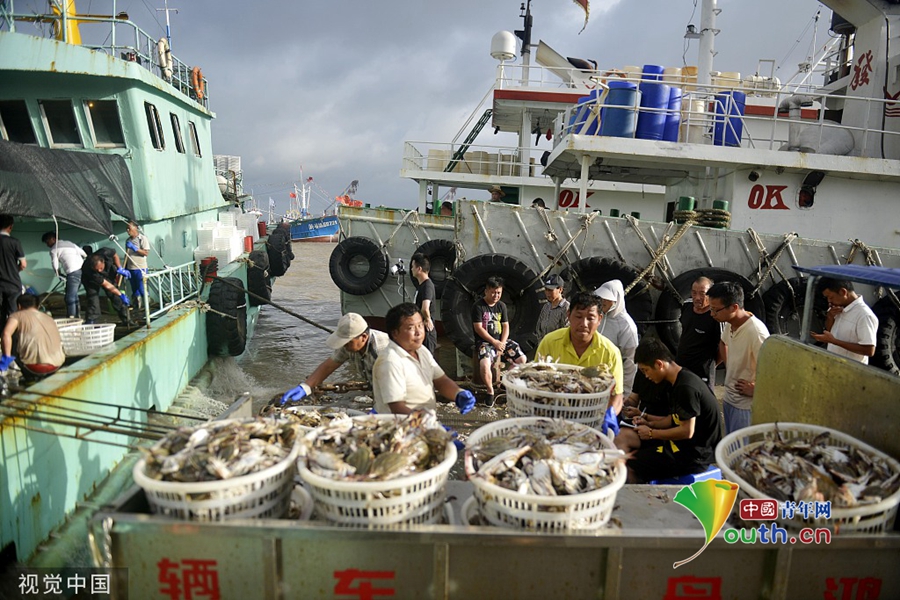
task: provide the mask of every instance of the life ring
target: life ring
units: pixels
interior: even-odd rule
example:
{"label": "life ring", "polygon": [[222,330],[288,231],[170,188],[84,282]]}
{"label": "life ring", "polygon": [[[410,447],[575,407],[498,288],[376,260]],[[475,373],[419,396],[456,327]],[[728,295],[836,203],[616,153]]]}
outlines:
{"label": "life ring", "polygon": [[388,257],[380,247],[372,241],[363,237],[356,236],[345,239],[336,246],[331,255],[329,262],[329,270],[333,281],[342,291],[354,295],[365,295],[373,292],[379,288],[387,278],[389,265]]}
{"label": "life ring", "polygon": [[157,43],[158,63],[161,73],[166,80],[171,80],[173,71],[172,68],[172,61],[170,49],[167,38],[162,36]]}
{"label": "life ring", "polygon": [[262,250],[253,250],[249,255],[250,264],[248,268],[247,277],[247,287],[248,291],[263,299],[248,295],[248,301],[251,306],[258,306],[266,303],[265,301],[271,299],[271,284],[268,271],[269,265],[269,260],[267,252]]}
{"label": "life ring", "polygon": [[[682,273],[672,280],[672,284],[684,301],[690,300],[690,292],[693,282],[700,277],[706,277],[717,283],[728,281],[739,283],[743,289],[745,297],[744,308],[759,318],[765,315],[765,305],[759,294],[751,296],[755,286],[745,277],[725,269],[710,267],[693,269]],[[681,327],[680,318],[683,305],[679,301],[668,289],[661,294],[656,306],[655,317],[657,321],[664,321],[656,323],[656,329],[659,339],[668,346],[673,353],[677,351],[678,345],[681,335]]]}
{"label": "life ring", "polygon": [[889,298],[882,298],[873,305],[872,310],[878,318],[878,325],[876,333],[876,345],[875,354],[871,360],[872,364],[890,372],[895,375],[900,376],[900,311]]}
{"label": "life ring", "polygon": [[290,242],[287,232],[281,228],[275,228],[269,235],[266,241],[266,249],[269,264],[268,268],[269,274],[278,277],[283,276],[289,268],[293,254],[290,248]]}
{"label": "life ring", "polygon": [[[766,309],[765,322],[770,334],[786,335],[799,340],[805,303],[807,280],[799,277],[781,281],[769,289],[763,296],[763,301]],[[815,293],[811,332],[822,332],[828,307],[827,301],[821,294]]]}
{"label": "life ring", "polygon": [[514,257],[501,254],[482,254],[460,264],[445,284],[441,306],[441,316],[445,333],[461,352],[471,355],[476,342],[471,315],[474,303],[482,297],[487,279],[492,276],[501,276],[504,280],[503,300],[509,309],[510,339],[517,341],[524,352],[528,353],[536,347],[535,329],[541,310],[541,283],[532,269]]}
{"label": "life ring", "polygon": [[[621,262],[606,257],[590,257],[577,261],[562,271],[561,276],[564,280],[572,282],[572,290],[578,289],[584,291],[592,292],[603,284],[614,279],[620,280],[625,288],[629,286],[639,274],[637,270]],[[643,335],[647,322],[652,319],[653,311],[653,299],[650,292],[650,286],[642,280],[630,290],[625,299],[626,311],[635,322],[638,328],[639,335]]]}
{"label": "life ring", "polygon": [[238,278],[215,279],[211,285],[208,301],[211,310],[206,313],[206,319],[208,350],[209,356],[238,356],[244,352],[246,346],[247,330],[247,304],[243,290],[243,282]]}
{"label": "life ring", "polygon": [[203,100],[205,93],[205,83],[202,72],[199,66],[194,66],[191,72],[191,82],[197,98],[199,100]]}
{"label": "life ring", "polygon": [[607,85],[608,79],[609,77],[614,76],[625,79],[628,77],[627,73],[614,69],[603,72],[600,80],[603,85]]}
{"label": "life ring", "polygon": [[456,259],[456,246],[451,240],[443,239],[432,239],[419,246],[414,253],[424,254],[430,262],[430,271],[429,276],[435,287],[435,299],[441,299],[448,277],[453,273]]}

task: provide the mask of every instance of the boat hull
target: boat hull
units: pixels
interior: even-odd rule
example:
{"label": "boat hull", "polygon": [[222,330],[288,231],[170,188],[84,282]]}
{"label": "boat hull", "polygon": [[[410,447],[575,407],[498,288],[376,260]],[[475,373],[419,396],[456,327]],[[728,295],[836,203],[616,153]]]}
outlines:
{"label": "boat hull", "polygon": [[331,242],[336,241],[340,228],[337,216],[325,216],[313,218],[296,220],[291,223],[291,240],[295,242]]}

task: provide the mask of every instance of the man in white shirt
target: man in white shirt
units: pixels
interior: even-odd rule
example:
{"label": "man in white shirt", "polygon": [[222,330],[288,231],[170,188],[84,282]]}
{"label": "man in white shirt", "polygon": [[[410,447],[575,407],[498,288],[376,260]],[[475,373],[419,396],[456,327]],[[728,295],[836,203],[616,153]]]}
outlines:
{"label": "man in white shirt", "polygon": [[739,284],[732,282],[722,282],[712,285],[707,292],[709,299],[709,310],[714,319],[724,324],[720,344],[720,356],[724,357],[726,367],[725,390],[723,401],[723,412],[726,434],[742,428],[750,426],[752,401],[755,390],[755,381],[759,349],[769,333],[764,323],[744,309],[744,297],[743,290]]}
{"label": "man in white shirt", "polygon": [[435,388],[445,398],[453,398],[461,413],[465,414],[474,408],[475,399],[470,391],[462,389],[445,374],[432,355],[424,346],[425,329],[421,314],[415,304],[404,303],[390,309],[385,318],[385,324],[391,339],[385,352],[380,354],[373,367],[373,390],[375,411],[379,413],[408,414],[415,409],[436,409]]}
{"label": "man in white shirt", "polygon": [[64,278],[66,282],[65,302],[67,309],[67,318],[75,318],[79,316],[78,290],[81,284],[83,263],[87,255],[82,248],[71,242],[64,240],[58,240],[55,231],[48,231],[42,237],[42,241],[49,249],[53,270],[61,279],[60,265],[65,274]]}
{"label": "man in white shirt", "polygon": [[829,303],[824,330],[822,334],[810,333],[817,342],[827,343],[827,351],[867,364],[869,358],[875,354],[876,335],[878,320],[874,313],[865,303],[862,297],[855,292],[851,281],[824,277],[818,282],[818,288]]}

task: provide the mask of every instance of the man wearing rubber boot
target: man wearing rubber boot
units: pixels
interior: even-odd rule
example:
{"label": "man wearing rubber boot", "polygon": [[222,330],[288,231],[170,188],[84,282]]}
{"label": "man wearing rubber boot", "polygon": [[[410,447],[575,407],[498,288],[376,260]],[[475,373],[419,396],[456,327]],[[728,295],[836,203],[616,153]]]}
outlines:
{"label": "man wearing rubber boot", "polygon": [[310,376],[301,384],[285,393],[282,399],[282,404],[292,401],[298,401],[311,394],[311,390],[322,382],[338,368],[347,361],[371,383],[373,366],[380,353],[386,349],[390,341],[388,335],[380,331],[370,329],[363,317],[356,313],[347,313],[339,319],[337,329],[326,339],[326,345],[334,351],[331,357],[322,362]]}
{"label": "man wearing rubber boot", "polygon": [[494,405],[494,395],[492,365],[498,358],[510,364],[524,364],[526,358],[518,343],[509,339],[510,326],[508,310],[505,303],[501,301],[504,279],[494,276],[487,279],[483,298],[474,304],[472,310],[472,318],[476,341],[476,347],[480,374],[487,388],[487,397],[485,402],[489,407]]}
{"label": "man wearing rubber boot", "polygon": [[[100,290],[104,290],[112,302],[113,306],[120,318],[123,325],[130,326],[130,322],[127,307],[130,302],[127,294],[121,291],[112,283],[111,279],[117,271],[111,258],[108,263],[104,256],[110,253],[115,257],[115,251],[109,248],[100,248],[86,258],[83,270],[82,284],[86,292],[85,323],[94,324],[101,314],[100,301]],[[123,271],[120,266],[119,271]]]}
{"label": "man wearing rubber boot", "polygon": [[568,312],[569,326],[549,333],[539,343],[536,353],[537,360],[551,360],[582,367],[605,365],[614,377],[615,385],[610,396],[602,429],[605,434],[609,427],[618,433],[618,422],[617,415],[621,412],[623,404],[623,365],[621,353],[615,345],[597,331],[603,317],[600,307],[601,298],[588,292],[578,292],[571,297]]}
{"label": "man wearing rubber boot", "polygon": [[147,256],[149,255],[150,245],[148,239],[139,231],[137,223],[129,221],[126,231],[130,238],[126,241],[126,252],[125,269],[130,272],[130,281],[132,292],[132,305],[139,311],[142,307],[144,292],[144,280],[148,270]]}

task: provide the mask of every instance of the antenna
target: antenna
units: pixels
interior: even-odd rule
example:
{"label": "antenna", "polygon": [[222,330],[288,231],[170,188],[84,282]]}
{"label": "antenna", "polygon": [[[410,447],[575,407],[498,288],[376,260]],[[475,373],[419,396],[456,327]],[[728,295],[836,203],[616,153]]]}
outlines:
{"label": "antenna", "polygon": [[170,24],[169,13],[171,12],[178,13],[178,9],[174,8],[169,8],[167,4],[167,0],[164,0],[165,8],[161,9],[157,8],[156,11],[164,11],[166,15],[166,36],[170,50],[172,47],[172,43],[170,29]]}

